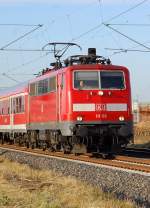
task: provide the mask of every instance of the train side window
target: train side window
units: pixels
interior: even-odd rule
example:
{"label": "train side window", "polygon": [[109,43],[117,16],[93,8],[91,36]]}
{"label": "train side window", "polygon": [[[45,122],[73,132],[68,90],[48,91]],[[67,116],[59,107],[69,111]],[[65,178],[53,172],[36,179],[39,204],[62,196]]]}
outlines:
{"label": "train side window", "polygon": [[36,83],[31,83],[30,86],[30,94],[31,96],[35,96],[36,94]]}
{"label": "train side window", "polygon": [[38,95],[40,95],[48,92],[48,79],[45,79],[38,82]]}
{"label": "train side window", "polygon": [[9,113],[9,100],[3,100],[5,101],[1,101],[0,104],[0,115],[8,115]]}
{"label": "train side window", "polygon": [[7,100],[6,109],[6,114],[9,115],[10,113],[9,104],[10,106],[9,100]]}
{"label": "train side window", "polygon": [[23,112],[25,111],[25,97],[23,96],[21,97],[20,98],[20,111]]}
{"label": "train side window", "polygon": [[24,100],[24,96],[20,96],[13,99],[13,113],[23,113],[25,110]]}
{"label": "train side window", "polygon": [[2,100],[0,103],[0,115],[2,115]]}
{"label": "train side window", "polygon": [[16,113],[19,113],[19,98],[16,98]]}
{"label": "train side window", "polygon": [[8,114],[10,114],[10,108],[9,107],[7,108]]}
{"label": "train side window", "polygon": [[14,97],[13,101],[12,105],[14,105],[12,107],[14,115],[16,112],[16,99]]}
{"label": "train side window", "polygon": [[50,92],[55,91],[56,91],[56,77],[51,77],[49,80],[49,90]]}
{"label": "train side window", "polygon": [[65,77],[63,72],[61,82],[61,88],[64,89],[65,85]]}
{"label": "train side window", "polygon": [[3,101],[1,101],[0,104],[0,114],[3,115]]}

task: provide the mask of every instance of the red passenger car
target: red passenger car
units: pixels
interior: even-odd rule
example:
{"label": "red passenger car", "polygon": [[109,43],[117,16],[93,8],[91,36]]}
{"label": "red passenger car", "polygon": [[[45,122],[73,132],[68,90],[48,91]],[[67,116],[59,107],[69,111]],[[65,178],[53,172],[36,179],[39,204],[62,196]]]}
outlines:
{"label": "red passenger car", "polygon": [[79,153],[90,152],[112,151],[116,147],[120,147],[129,143],[133,136],[133,127],[131,103],[131,95],[129,71],[126,67],[112,65],[108,59],[96,55],[96,49],[89,49],[88,55],[82,55],[72,56],[64,61],[64,66],[61,66],[59,59],[55,64],[54,68],[48,69],[41,75],[32,80],[28,83],[14,91],[11,90],[7,93],[3,93],[0,98],[0,132],[2,144],[6,140],[12,142],[18,142],[32,148],[37,147],[47,148],[52,151],[59,151]]}

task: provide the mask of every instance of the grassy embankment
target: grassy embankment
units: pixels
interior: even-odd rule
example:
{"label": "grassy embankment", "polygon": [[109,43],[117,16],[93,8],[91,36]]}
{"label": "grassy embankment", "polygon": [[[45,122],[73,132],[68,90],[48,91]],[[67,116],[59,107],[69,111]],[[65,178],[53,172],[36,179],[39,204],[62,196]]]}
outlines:
{"label": "grassy embankment", "polygon": [[49,171],[34,170],[30,168],[26,165],[21,165],[4,159],[0,156],[0,207],[3,208],[131,208],[136,207],[130,202],[126,201],[122,201],[115,199],[112,195],[103,193],[98,189],[90,186],[84,183],[70,177],[65,177],[59,174]]}

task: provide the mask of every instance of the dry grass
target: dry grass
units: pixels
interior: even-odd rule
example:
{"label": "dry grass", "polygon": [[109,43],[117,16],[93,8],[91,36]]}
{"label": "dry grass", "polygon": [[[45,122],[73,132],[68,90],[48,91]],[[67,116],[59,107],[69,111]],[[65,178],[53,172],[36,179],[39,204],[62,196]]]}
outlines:
{"label": "dry grass", "polygon": [[[144,148],[150,148],[150,121],[143,121],[139,123],[138,123],[135,128],[135,134],[134,141],[134,145],[131,146],[134,146]],[[138,136],[136,132],[141,132]],[[148,132],[148,134],[143,133],[145,132]]]}
{"label": "dry grass", "polygon": [[134,144],[137,146],[141,147],[150,148],[150,136],[145,136],[141,134],[142,135],[136,135],[134,138]]}
{"label": "dry grass", "polygon": [[25,165],[21,165],[4,159],[0,156],[0,207],[3,208],[131,208],[135,207],[131,202],[125,201],[120,201],[114,198],[112,195],[103,193],[97,189],[70,177],[65,177],[59,174],[59,175],[50,171],[46,171],[34,170]]}
{"label": "dry grass", "polygon": [[133,146],[141,148],[150,148],[150,138],[148,137],[140,136],[136,136],[134,139],[134,144],[129,146]]}

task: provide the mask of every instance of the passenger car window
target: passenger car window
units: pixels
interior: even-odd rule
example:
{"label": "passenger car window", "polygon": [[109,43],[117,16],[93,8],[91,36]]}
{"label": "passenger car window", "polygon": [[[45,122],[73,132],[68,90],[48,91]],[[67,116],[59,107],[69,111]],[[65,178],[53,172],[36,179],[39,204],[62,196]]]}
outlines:
{"label": "passenger car window", "polygon": [[2,100],[4,101],[0,101],[0,115],[8,115],[10,113],[9,110],[9,100]]}
{"label": "passenger car window", "polygon": [[25,97],[24,96],[21,96],[13,98],[13,113],[23,113],[25,110]]}

